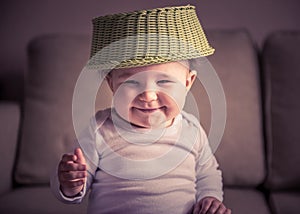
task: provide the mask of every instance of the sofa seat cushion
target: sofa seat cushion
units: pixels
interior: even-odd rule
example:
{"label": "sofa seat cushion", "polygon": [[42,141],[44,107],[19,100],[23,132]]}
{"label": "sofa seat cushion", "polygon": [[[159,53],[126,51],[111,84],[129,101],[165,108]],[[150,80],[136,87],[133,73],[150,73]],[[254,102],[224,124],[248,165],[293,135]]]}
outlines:
{"label": "sofa seat cushion", "polygon": [[84,199],[81,204],[65,204],[57,200],[53,195],[48,185],[43,187],[29,187],[19,188],[11,192],[6,194],[0,198],[0,213],[19,214],[57,214],[61,213],[68,214],[81,214],[86,213],[87,207],[87,199]]}
{"label": "sofa seat cushion", "polygon": [[224,201],[225,205],[232,210],[232,213],[237,214],[269,214],[271,213],[269,209],[265,198],[263,194],[260,192],[254,189],[246,189],[240,188],[242,189],[225,188],[224,191],[224,196],[225,194]]}
{"label": "sofa seat cushion", "polygon": [[[52,195],[51,191],[48,186],[43,187],[27,187],[19,188],[9,193],[4,196],[0,197],[0,207],[1,213],[22,214],[41,214],[39,213],[48,214],[55,214],[59,213],[70,214],[79,214],[86,213],[87,203],[87,197],[83,200],[82,204],[64,204],[59,201]],[[236,214],[270,214],[269,210],[264,197],[263,194],[253,189],[239,189],[225,188],[224,192],[225,196],[224,201],[228,208],[232,209],[232,212]],[[298,195],[298,201],[300,196]],[[293,200],[293,197],[290,198]]]}
{"label": "sofa seat cushion", "polygon": [[300,200],[300,192],[278,192],[276,193],[272,193],[270,196],[270,203],[274,214],[299,214],[300,212],[300,208],[299,204]]}

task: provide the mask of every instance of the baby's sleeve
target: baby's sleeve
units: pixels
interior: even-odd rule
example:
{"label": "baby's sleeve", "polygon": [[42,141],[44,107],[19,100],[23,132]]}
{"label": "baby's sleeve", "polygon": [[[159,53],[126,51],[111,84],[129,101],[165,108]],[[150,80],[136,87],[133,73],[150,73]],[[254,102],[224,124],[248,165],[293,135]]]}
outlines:
{"label": "baby's sleeve", "polygon": [[202,127],[200,127],[199,136],[199,144],[198,155],[196,159],[196,200],[199,201],[203,198],[209,196],[214,197],[221,201],[223,200],[223,193],[222,176],[221,172],[218,167],[219,166],[215,157],[211,150],[209,144],[208,139]]}

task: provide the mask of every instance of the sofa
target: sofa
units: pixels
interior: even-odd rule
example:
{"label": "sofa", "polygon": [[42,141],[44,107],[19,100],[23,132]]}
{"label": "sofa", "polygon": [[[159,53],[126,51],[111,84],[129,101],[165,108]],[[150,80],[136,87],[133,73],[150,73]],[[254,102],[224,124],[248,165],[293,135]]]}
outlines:
{"label": "sofa", "polygon": [[[216,50],[214,55],[207,57],[221,81],[226,101],[226,125],[221,141],[215,153],[222,171],[224,187],[224,203],[236,214],[300,214],[300,138],[299,134],[300,108],[300,53],[300,32],[285,31],[275,32],[266,38],[263,46],[259,47],[253,42],[249,33],[243,29],[232,30],[207,30],[207,36],[211,44]],[[49,187],[49,180],[62,154],[72,150],[75,137],[72,121],[72,96],[77,79],[89,57],[91,39],[89,35],[57,34],[51,34],[34,37],[28,45],[28,66],[21,101],[6,99],[0,100],[0,136],[1,154],[0,213],[15,214],[55,214],[60,213],[67,214],[86,213],[87,199],[81,204],[63,204],[54,197]],[[212,114],[209,97],[201,81],[197,80],[191,92],[196,101],[201,121],[206,131],[210,132]],[[99,89],[95,105],[96,109],[109,107],[111,102],[111,93],[104,82]],[[8,91],[0,85],[0,96],[2,91]],[[16,84],[13,80],[5,85]]]}

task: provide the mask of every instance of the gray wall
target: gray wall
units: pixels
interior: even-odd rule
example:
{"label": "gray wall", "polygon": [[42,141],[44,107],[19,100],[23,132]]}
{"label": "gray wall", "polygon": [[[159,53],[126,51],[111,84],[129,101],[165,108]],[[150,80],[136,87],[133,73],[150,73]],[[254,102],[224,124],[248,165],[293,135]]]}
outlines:
{"label": "gray wall", "polygon": [[249,31],[254,41],[260,46],[263,44],[265,37],[275,30],[300,30],[300,0],[189,0],[166,0],[149,1],[145,0],[107,0],[103,1],[97,0],[23,0],[2,0],[0,3],[0,72],[0,80],[2,80],[8,75],[23,73],[26,67],[26,44],[33,38],[41,34],[62,32],[91,34],[91,19],[96,16],[112,13],[159,7],[191,4],[196,6],[198,15],[205,29],[221,29],[244,28]]}

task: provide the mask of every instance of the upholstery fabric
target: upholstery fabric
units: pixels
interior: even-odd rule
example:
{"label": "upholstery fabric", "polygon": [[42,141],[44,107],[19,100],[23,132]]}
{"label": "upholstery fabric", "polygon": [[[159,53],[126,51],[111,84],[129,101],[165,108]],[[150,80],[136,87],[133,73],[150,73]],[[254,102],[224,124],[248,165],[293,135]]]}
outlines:
{"label": "upholstery fabric", "polygon": [[299,147],[300,137],[299,133],[300,117],[300,103],[299,99],[300,85],[300,66],[299,62],[300,56],[300,34],[291,32],[283,32],[272,35],[266,42],[263,53],[263,63],[265,74],[266,96],[265,100],[266,104],[267,145],[268,147],[268,163],[269,171],[267,183],[268,187],[274,190],[287,189],[300,189],[300,162]]}
{"label": "upholstery fabric", "polygon": [[20,155],[18,159],[16,175],[16,181],[21,184],[28,184],[49,183],[49,177],[62,154],[62,153],[71,151],[73,141],[75,137],[72,124],[72,97],[74,88],[77,78],[89,55],[89,46],[90,42],[89,38],[84,35],[73,36],[63,35],[51,35],[47,36],[42,36],[33,40],[29,46],[29,59],[28,78],[26,84],[26,91],[24,117],[20,148]]}
{"label": "upholstery fabric", "polygon": [[224,199],[224,203],[227,207],[231,209],[233,214],[267,214],[271,213],[266,202],[264,195],[260,192],[250,188],[249,189],[245,188],[244,189],[234,188],[225,188],[224,193],[225,197]]}
{"label": "upholstery fabric", "polygon": [[11,178],[13,173],[12,169],[14,164],[18,133],[19,131],[20,113],[18,105],[14,103],[0,102],[0,136],[1,158],[0,166],[1,172],[0,195],[4,193],[9,191],[12,186],[12,180]]}
{"label": "upholstery fabric", "polygon": [[299,214],[300,212],[300,208],[299,204],[300,198],[300,193],[298,192],[281,192],[275,193],[277,192],[273,193],[272,193],[270,197],[270,202],[272,210],[274,214]]}
{"label": "upholstery fabric", "polygon": [[45,186],[46,187],[39,187],[19,188],[5,195],[5,197],[0,197],[0,209],[1,213],[22,214],[55,214],[53,213],[61,214],[59,213],[68,214],[81,214],[86,213],[88,200],[87,198],[83,200],[82,204],[76,204],[72,205],[68,204],[64,204],[55,198],[50,190],[50,188]]}
{"label": "upholstery fabric", "polygon": [[[244,31],[236,30],[237,31],[208,32],[208,38],[214,48],[216,49],[215,54],[208,58],[215,69],[223,85],[225,95],[227,104],[227,117],[224,135],[216,153],[220,166],[223,172],[224,184],[228,186],[232,185],[237,186],[255,186],[261,183],[265,177],[264,158],[263,136],[262,131],[260,83],[258,63],[256,52],[252,42],[248,34]],[[207,104],[202,107],[202,102],[208,102],[201,98],[205,97],[204,90],[195,85],[194,91],[198,91],[199,95],[200,110],[200,118],[203,125],[209,129],[211,113]]]}

